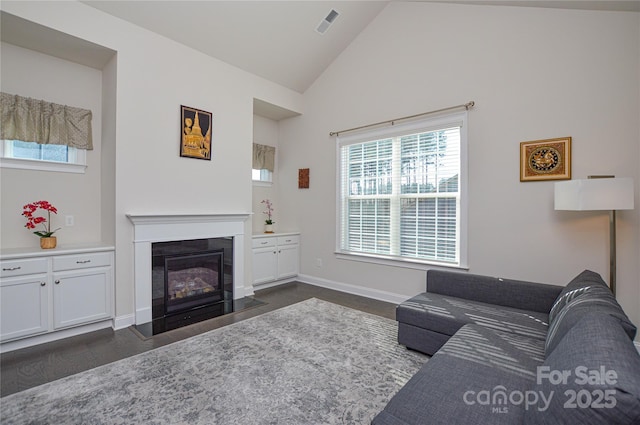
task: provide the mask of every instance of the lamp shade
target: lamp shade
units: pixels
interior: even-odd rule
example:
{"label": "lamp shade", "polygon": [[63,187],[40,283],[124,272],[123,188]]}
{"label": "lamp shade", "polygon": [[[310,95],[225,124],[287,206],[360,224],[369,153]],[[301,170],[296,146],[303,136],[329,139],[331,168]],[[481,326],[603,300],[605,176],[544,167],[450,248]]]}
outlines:
{"label": "lamp shade", "polygon": [[583,179],[560,182],[555,183],[555,210],[629,210],[634,208],[634,191],[632,178],[595,178],[593,179]]}

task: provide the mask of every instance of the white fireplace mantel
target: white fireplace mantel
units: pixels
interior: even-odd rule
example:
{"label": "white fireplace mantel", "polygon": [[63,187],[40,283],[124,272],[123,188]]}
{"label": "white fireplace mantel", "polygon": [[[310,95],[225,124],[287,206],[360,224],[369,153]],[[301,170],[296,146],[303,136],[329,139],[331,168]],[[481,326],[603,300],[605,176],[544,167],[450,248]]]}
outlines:
{"label": "white fireplace mantel", "polygon": [[226,237],[233,237],[233,298],[238,299],[254,293],[250,282],[245,281],[244,267],[245,249],[244,234],[245,222],[252,213],[233,213],[231,214],[127,214],[128,219],[134,224],[134,276],[135,298],[135,324],[142,324],[152,321],[152,243],[159,242]]}

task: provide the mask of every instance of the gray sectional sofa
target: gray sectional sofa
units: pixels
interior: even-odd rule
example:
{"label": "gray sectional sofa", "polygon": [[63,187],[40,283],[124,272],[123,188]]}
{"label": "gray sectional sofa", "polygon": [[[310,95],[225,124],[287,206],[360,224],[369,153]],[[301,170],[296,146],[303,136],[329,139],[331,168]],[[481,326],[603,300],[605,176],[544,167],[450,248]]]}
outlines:
{"label": "gray sectional sofa", "polygon": [[640,424],[640,357],[633,343],[636,330],[600,276],[588,270],[581,273],[565,287],[446,271],[429,270],[427,274],[427,291],[398,305],[396,316],[399,326],[398,343],[432,356],[371,422],[375,425],[441,424]]}

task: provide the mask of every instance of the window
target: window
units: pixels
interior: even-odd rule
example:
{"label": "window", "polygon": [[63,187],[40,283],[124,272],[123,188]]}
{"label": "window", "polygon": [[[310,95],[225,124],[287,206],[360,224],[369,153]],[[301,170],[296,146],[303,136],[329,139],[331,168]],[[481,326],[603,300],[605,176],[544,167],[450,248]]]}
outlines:
{"label": "window", "polygon": [[466,188],[466,112],[370,131],[353,136],[341,137],[338,141],[338,182],[339,204],[338,253],[394,260],[464,267],[466,262],[464,193]]}
{"label": "window", "polygon": [[252,169],[252,180],[261,182],[270,183],[272,182],[272,177],[273,173],[270,171],[266,169]]}
{"label": "window", "polygon": [[1,160],[0,165],[6,168],[16,168],[49,171],[56,171],[82,173],[84,172],[86,161],[86,150],[63,145],[41,144],[16,140],[4,140],[0,145],[0,156]]}

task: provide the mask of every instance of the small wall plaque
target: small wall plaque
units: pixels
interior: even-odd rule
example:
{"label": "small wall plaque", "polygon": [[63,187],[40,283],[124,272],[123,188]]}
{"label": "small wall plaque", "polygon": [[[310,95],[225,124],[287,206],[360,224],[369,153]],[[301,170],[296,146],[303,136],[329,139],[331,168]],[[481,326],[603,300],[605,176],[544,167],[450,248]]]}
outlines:
{"label": "small wall plaque", "polygon": [[309,168],[305,168],[303,169],[299,169],[299,174],[298,178],[299,182],[299,188],[309,188],[309,174],[310,170]]}

